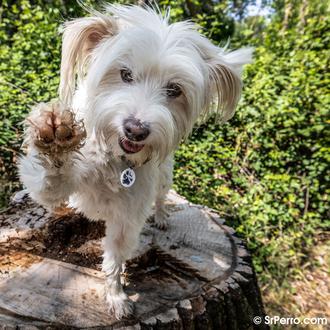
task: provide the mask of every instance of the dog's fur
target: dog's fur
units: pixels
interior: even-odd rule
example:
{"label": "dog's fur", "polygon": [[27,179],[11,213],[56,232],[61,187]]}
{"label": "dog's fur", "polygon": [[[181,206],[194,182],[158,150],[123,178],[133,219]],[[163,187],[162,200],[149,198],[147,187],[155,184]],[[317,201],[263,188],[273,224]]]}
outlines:
{"label": "dog's fur", "polygon": [[[104,13],[92,11],[92,16],[73,20],[65,24],[63,40],[60,91],[60,101],[36,106],[27,120],[26,143],[28,147],[27,155],[22,158],[19,167],[20,177],[33,199],[51,209],[66,202],[93,220],[106,220],[106,236],[104,240],[103,269],[107,277],[107,300],[111,311],[119,318],[131,312],[131,304],[120,284],[122,265],[137,245],[140,232],[146,220],[151,214],[153,202],[156,207],[154,221],[160,227],[166,227],[166,214],[163,203],[172,181],[173,153],[182,139],[186,138],[199,118],[205,117],[215,108],[222,120],[228,120],[233,114],[241,93],[241,76],[242,66],[251,61],[251,49],[247,48],[229,52],[215,46],[198,32],[191,22],[168,23],[169,14],[161,15],[158,10],[133,6],[108,6]],[[151,132],[144,141],[135,142],[135,147],[143,143],[144,147],[136,153],[128,153],[119,145],[124,138],[123,122],[129,118],[134,118],[147,125]],[[132,187],[126,188],[120,184],[120,174],[126,167],[133,167],[136,174],[136,181]],[[182,90],[180,95],[168,95],[173,83]],[[129,70],[131,81],[123,81],[121,70]]]}

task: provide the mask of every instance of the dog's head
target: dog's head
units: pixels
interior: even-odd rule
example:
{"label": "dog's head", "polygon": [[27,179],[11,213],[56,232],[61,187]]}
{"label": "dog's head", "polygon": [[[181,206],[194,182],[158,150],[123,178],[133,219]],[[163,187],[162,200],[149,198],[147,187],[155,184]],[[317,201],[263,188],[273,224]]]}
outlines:
{"label": "dog's head", "polygon": [[84,116],[88,134],[94,134],[115,157],[124,157],[138,166],[151,158],[162,160],[177,147],[182,138],[187,137],[198,119],[216,109],[221,115],[221,120],[228,120],[233,114],[241,93],[241,74],[242,66],[251,61],[251,49],[243,49],[232,52],[227,52],[213,44],[198,32],[195,26],[190,22],[168,23],[169,15],[161,16],[157,10],[133,6],[109,6],[104,14],[93,12],[93,16],[74,20],[65,25],[62,54],[60,96],[65,103],[70,104],[76,88],[76,77],[83,91],[86,112]]}

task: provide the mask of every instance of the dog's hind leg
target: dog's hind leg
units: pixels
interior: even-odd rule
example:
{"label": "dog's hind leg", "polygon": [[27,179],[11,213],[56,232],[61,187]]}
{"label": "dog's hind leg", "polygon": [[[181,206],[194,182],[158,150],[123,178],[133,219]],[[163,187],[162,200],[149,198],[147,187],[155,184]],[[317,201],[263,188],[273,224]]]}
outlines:
{"label": "dog's hind leg", "polygon": [[160,166],[160,170],[159,181],[157,189],[158,189],[155,204],[155,213],[153,219],[153,225],[161,230],[165,230],[167,227],[167,222],[168,214],[166,210],[164,202],[165,202],[166,196],[168,192],[172,185],[173,175],[173,155],[170,155]]}

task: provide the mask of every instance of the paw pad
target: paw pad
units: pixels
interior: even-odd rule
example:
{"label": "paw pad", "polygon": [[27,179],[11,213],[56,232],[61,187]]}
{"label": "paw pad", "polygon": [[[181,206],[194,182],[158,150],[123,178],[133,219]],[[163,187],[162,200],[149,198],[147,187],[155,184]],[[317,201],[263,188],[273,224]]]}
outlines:
{"label": "paw pad", "polygon": [[86,131],[82,120],[76,120],[75,114],[58,103],[54,103],[50,104],[41,104],[36,107],[27,119],[28,127],[28,136],[39,150],[44,153],[54,155],[75,150],[79,150],[83,145],[86,137]]}

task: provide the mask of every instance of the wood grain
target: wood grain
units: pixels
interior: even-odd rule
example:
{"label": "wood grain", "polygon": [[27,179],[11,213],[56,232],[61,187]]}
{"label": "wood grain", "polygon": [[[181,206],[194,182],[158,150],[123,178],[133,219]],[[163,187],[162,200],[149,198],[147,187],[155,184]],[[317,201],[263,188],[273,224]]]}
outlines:
{"label": "wood grain", "polygon": [[[125,275],[125,290],[135,303],[135,313],[131,318],[117,321],[107,311],[104,296],[104,275],[95,264],[94,269],[45,257],[48,246],[47,240],[51,235],[49,223],[60,221],[64,229],[72,217],[77,217],[77,231],[80,224],[87,220],[78,215],[52,215],[32,202],[22,193],[14,198],[10,207],[0,214],[0,324],[15,327],[35,326],[36,328],[59,329],[71,328],[86,329],[90,328],[119,329],[251,329],[255,327],[252,322],[254,316],[263,316],[264,312],[250,256],[243,244],[235,235],[234,231],[225,225],[215,212],[205,207],[192,204],[171,190],[167,202],[167,210],[170,214],[168,231],[161,231],[146,223],[141,236],[140,245],[134,256],[127,264]],[[94,235],[92,240],[85,241],[79,246],[69,247],[77,254],[81,253],[81,258],[86,257],[91,250],[98,255],[102,253],[99,242],[101,238]]]}

